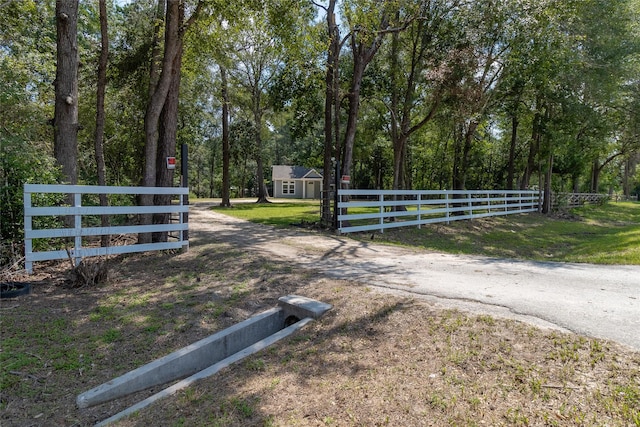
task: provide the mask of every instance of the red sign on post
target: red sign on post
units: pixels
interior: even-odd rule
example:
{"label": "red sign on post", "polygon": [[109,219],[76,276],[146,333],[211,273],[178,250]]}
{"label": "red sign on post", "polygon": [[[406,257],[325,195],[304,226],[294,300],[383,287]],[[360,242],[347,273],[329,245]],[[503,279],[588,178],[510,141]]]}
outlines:
{"label": "red sign on post", "polygon": [[342,175],[341,180],[341,182],[346,184],[350,183],[350,176],[348,175]]}
{"label": "red sign on post", "polygon": [[176,167],[176,157],[167,157],[166,159],[167,165],[167,169],[175,169]]}

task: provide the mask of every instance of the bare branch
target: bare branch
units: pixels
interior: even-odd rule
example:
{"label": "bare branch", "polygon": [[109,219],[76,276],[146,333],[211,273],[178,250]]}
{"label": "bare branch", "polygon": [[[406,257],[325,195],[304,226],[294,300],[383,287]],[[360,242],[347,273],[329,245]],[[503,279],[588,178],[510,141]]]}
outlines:
{"label": "bare branch", "polygon": [[204,5],[204,1],[203,0],[199,0],[194,11],[187,21],[183,26],[181,30],[182,32],[186,32],[189,28],[198,18],[201,12]]}
{"label": "bare branch", "polygon": [[323,5],[316,2],[312,0],[311,3],[316,6],[326,11],[328,11],[328,8]]}

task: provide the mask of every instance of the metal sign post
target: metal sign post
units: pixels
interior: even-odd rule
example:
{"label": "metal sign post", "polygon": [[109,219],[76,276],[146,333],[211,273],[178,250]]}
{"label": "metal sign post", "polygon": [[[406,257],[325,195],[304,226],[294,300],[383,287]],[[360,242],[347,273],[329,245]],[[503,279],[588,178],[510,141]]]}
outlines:
{"label": "metal sign post", "polygon": [[340,161],[336,160],[335,164],[334,177],[334,202],[333,221],[333,225],[335,230],[339,229],[338,228],[338,202],[339,198],[338,193],[340,186],[340,180],[339,176],[340,166]]}
{"label": "metal sign post", "polygon": [[[188,188],[188,148],[187,144],[182,144],[181,149],[181,186],[187,188]],[[188,210],[182,213],[182,221],[184,224],[188,224]],[[189,204],[189,197],[188,192],[183,195],[183,205],[188,206]],[[189,236],[188,226],[187,229],[183,230],[183,241],[188,242]]]}

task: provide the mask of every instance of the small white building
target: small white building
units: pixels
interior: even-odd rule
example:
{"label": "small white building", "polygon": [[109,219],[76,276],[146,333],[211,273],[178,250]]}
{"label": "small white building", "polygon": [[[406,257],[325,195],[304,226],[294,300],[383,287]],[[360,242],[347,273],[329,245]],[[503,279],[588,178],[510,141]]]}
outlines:
{"label": "small white building", "polygon": [[321,193],[323,176],[316,169],[298,166],[273,165],[272,168],[273,198],[319,199],[321,198]]}

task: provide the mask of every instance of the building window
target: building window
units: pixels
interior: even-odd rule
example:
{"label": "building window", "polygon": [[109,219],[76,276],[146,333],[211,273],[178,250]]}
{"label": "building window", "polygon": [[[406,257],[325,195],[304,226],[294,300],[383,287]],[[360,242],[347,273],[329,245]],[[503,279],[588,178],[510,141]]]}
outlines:
{"label": "building window", "polygon": [[295,192],[295,182],[293,181],[283,181],[282,184],[282,193],[285,194],[294,194]]}

